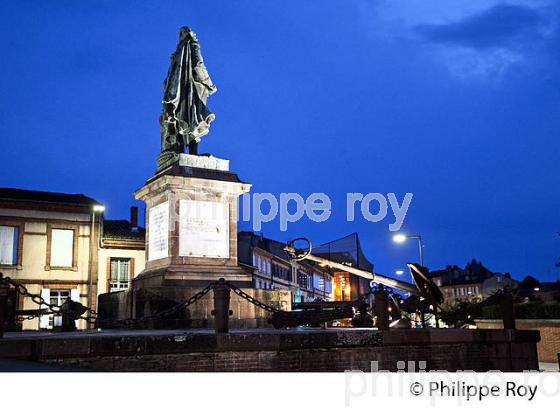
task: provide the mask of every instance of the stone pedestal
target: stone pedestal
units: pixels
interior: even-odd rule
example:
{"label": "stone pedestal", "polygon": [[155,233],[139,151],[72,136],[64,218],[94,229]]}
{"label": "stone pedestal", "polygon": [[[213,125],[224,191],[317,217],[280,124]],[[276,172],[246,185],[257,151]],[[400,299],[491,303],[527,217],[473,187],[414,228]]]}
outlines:
{"label": "stone pedestal", "polygon": [[135,193],[135,198],[146,202],[146,268],[134,281],[134,290],[150,288],[177,287],[203,288],[210,282],[223,277],[229,282],[241,287],[250,287],[252,278],[238,266],[237,251],[237,200],[240,195],[249,191],[251,185],[240,181],[237,175],[229,171],[229,161],[207,156],[199,156],[180,154],[177,161],[159,172]]}
{"label": "stone pedestal", "polygon": [[[147,320],[138,322],[138,326],[150,328],[202,328],[214,326],[214,307],[213,292],[208,293],[187,307],[182,305],[209,284],[222,278],[243,290],[251,296],[279,309],[291,310],[291,293],[287,290],[265,290],[252,288],[252,275],[238,266],[237,251],[237,200],[240,195],[249,191],[250,185],[240,181],[237,175],[229,171],[229,161],[211,157],[181,154],[168,166],[161,169],[134,194],[136,198],[146,203],[146,267],[133,281],[131,290],[100,295],[99,318],[105,321],[104,327],[119,327],[118,321],[130,318]],[[230,328],[241,328],[267,326],[270,314],[237,295],[231,294],[230,306],[232,314],[229,318]],[[151,316],[175,307],[169,314],[154,320]]]}

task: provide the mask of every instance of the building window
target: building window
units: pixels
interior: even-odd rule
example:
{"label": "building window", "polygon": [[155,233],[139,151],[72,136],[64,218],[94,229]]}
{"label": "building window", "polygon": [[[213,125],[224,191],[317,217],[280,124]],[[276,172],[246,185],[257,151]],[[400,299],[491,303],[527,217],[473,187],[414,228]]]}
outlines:
{"label": "building window", "polygon": [[304,271],[298,271],[298,275],[297,277],[299,286],[304,289],[312,289],[312,279],[310,274]]}
{"label": "building window", "polygon": [[327,276],[325,282],[325,292],[329,294],[330,294],[333,292],[332,279],[331,277]]}
{"label": "building window", "polygon": [[109,291],[112,292],[124,290],[129,288],[130,276],[130,258],[111,258],[110,263],[110,268]]}
{"label": "building window", "polygon": [[50,266],[55,267],[60,267],[69,268],[73,267],[74,260],[74,230],[68,229],[52,229],[51,238],[51,245]]}
{"label": "building window", "polygon": [[8,226],[0,226],[0,265],[16,265],[18,260],[18,251],[19,235],[19,231],[18,227]]}
{"label": "building window", "polygon": [[325,282],[323,274],[319,273],[315,273],[314,275],[313,273],[313,282],[314,288],[320,291],[324,291],[325,289]]}
{"label": "building window", "polygon": [[[50,294],[49,303],[54,305],[61,306],[70,296],[70,290],[59,290],[51,289]],[[54,326],[62,326],[62,315],[49,315],[49,328],[52,328]]]}
{"label": "building window", "polygon": [[271,265],[272,276],[283,279],[287,281],[291,281],[291,269],[278,264],[273,262]]}

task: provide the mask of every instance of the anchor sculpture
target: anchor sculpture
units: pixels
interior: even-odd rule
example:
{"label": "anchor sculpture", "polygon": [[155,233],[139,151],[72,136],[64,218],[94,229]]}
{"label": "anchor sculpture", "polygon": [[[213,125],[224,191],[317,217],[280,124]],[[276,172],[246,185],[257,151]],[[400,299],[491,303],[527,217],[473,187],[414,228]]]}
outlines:
{"label": "anchor sculpture", "polygon": [[[412,263],[408,264],[414,283],[406,282],[337,262],[312,254],[312,245],[309,239],[302,237],[288,242],[284,249],[291,259],[297,261],[307,260],[315,262],[321,266],[337,269],[368,279],[380,286],[376,292],[387,293],[385,288],[399,289],[406,292],[411,296],[403,301],[403,305],[410,308],[403,311],[420,312],[422,319],[430,306],[435,307],[443,301],[443,296],[439,288],[429,277],[427,268]],[[273,315],[272,322],[275,327],[280,327],[304,325],[315,325],[319,323],[333,320],[352,317],[354,309],[359,308],[363,311],[363,300],[348,302],[332,302],[310,303],[310,309],[305,311],[280,312]],[[390,326],[386,326],[388,319],[387,308],[383,309],[376,309],[378,328],[398,327],[410,327],[410,321],[406,319],[394,320]],[[393,312],[393,317],[401,315],[401,307],[392,295],[388,295],[386,302]],[[296,243],[302,241],[307,244],[303,249],[295,247]],[[377,301],[385,299],[377,295]],[[363,324],[363,312],[360,317]],[[340,304],[346,304],[345,308]]]}

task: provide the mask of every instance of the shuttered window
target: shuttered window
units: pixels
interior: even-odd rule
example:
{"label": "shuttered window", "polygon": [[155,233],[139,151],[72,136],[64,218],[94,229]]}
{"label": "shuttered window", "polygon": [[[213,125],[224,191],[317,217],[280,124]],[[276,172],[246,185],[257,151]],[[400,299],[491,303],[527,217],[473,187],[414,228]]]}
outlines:
{"label": "shuttered window", "polygon": [[111,292],[123,290],[128,289],[129,285],[130,277],[130,258],[111,258],[110,263],[110,275],[109,288]]}
{"label": "shuttered window", "polygon": [[0,265],[17,265],[18,246],[18,242],[19,230],[17,227],[9,226],[0,226]]}
{"label": "shuttered window", "polygon": [[[41,297],[49,303],[60,306],[69,298],[76,302],[80,302],[80,295],[78,289],[57,289],[43,288],[41,291]],[[39,324],[41,329],[52,329],[53,327],[62,325],[62,316],[50,314],[51,315],[46,315],[40,316]],[[47,305],[41,305],[41,309],[46,309]],[[76,326],[79,326],[79,320],[76,321]]]}
{"label": "shuttered window", "polygon": [[52,229],[51,244],[51,256],[50,265],[53,267],[73,267],[74,239],[74,230],[66,229]]}

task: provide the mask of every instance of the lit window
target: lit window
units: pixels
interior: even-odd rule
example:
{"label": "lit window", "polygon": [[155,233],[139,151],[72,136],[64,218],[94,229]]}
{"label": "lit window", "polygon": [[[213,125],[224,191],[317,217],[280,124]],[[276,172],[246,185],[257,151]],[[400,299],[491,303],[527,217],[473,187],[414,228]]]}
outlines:
{"label": "lit window", "polygon": [[313,287],[318,290],[323,291],[324,291],[325,287],[325,282],[324,278],[322,274],[313,274]]}
{"label": "lit window", "polygon": [[330,294],[331,293],[332,293],[333,284],[332,283],[332,278],[328,277],[327,276],[327,280],[325,282],[325,292]]}
{"label": "lit window", "polygon": [[73,262],[74,236],[74,231],[69,229],[52,229],[51,242],[51,254],[50,265],[54,267],[73,267]]}
{"label": "lit window", "polygon": [[0,226],[0,265],[17,265],[18,245],[19,230],[17,227],[7,226]]}
{"label": "lit window", "polygon": [[[49,303],[53,305],[61,306],[70,296],[70,290],[58,290],[50,289],[50,296]],[[52,328],[54,324],[54,326],[60,326],[62,323],[62,315],[49,315],[49,328]]]}
{"label": "lit window", "polygon": [[117,291],[124,290],[129,288],[130,272],[130,258],[111,258],[110,263],[110,272],[109,291],[112,292]]}
{"label": "lit window", "polygon": [[297,277],[298,283],[302,289],[312,289],[312,278],[310,274],[304,271],[298,271],[298,275]]}
{"label": "lit window", "polygon": [[[48,303],[60,306],[68,299],[79,302],[80,298],[79,289],[57,289],[43,288],[40,293],[42,298]],[[62,325],[62,315],[52,315],[42,315],[39,319],[39,325],[41,329],[52,329],[53,327]],[[48,307],[41,304],[41,309],[45,309]]]}

